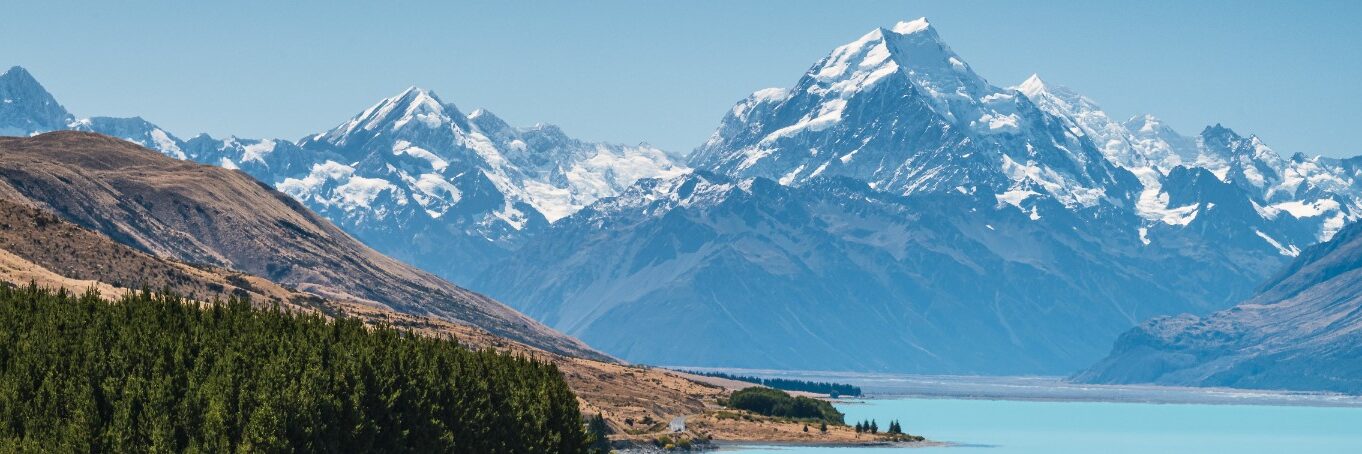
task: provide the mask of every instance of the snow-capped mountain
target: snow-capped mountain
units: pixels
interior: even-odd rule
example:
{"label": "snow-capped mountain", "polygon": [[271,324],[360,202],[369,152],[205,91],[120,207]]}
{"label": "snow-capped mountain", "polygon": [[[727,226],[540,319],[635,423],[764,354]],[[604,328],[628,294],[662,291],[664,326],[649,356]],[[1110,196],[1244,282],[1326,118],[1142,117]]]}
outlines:
{"label": "snow-capped mountain", "polygon": [[[490,217],[479,222],[487,226],[487,237],[496,237],[501,229],[521,230],[531,223],[555,220],[572,213],[601,196],[613,195],[639,178],[673,174],[686,171],[661,150],[647,146],[624,146],[583,142],[569,137],[555,126],[542,124],[527,128],[513,128],[489,111],[480,109],[466,115],[428,90],[413,87],[396,96],[385,99],[332,130],[305,138],[298,145],[304,149],[336,154],[348,162],[354,162],[361,173],[390,173],[394,186],[403,186],[432,218],[438,218],[460,203],[463,192],[458,185],[448,185],[474,169],[482,175],[475,178],[505,196],[498,207],[488,207]],[[478,186],[467,186],[470,195],[477,195]]]}
{"label": "snow-capped mountain", "polygon": [[1105,160],[1100,152],[1016,91],[992,86],[943,43],[934,28],[923,18],[872,31],[853,42],[839,47],[812,67],[790,90],[770,89],[759,91],[730,110],[713,136],[691,156],[691,165],[735,177],[762,176],[792,185],[819,176],[843,176],[864,180],[877,189],[898,194],[992,191],[1007,203],[1029,211],[1025,201],[1034,195],[1043,195],[1075,209],[1100,209],[1132,203],[1139,182],[1133,176]]}
{"label": "snow-capped mountain", "polygon": [[[467,280],[493,258],[505,254],[519,239],[603,196],[613,195],[641,177],[673,174],[686,170],[660,150],[645,145],[634,147],[583,142],[569,138],[553,125],[513,128],[486,109],[466,115],[428,90],[410,88],[399,95],[383,100],[329,131],[304,138],[297,146],[314,159],[306,174],[277,175],[271,180],[283,191],[313,207],[379,249],[461,282]],[[322,161],[315,156],[333,156]]]}
{"label": "snow-capped mountain", "polygon": [[1183,137],[1150,115],[1114,121],[1092,100],[1034,77],[1013,88],[995,87],[973,71],[923,18],[872,31],[819,60],[789,89],[763,89],[740,101],[688,160],[698,173],[687,178],[648,180],[614,198],[607,198],[552,225],[472,284],[549,324],[630,360],[679,364],[972,373],[1065,373],[1099,358],[1109,340],[1150,314],[1211,311],[1237,302],[1301,249],[1328,237],[1356,213],[1350,161],[1279,157],[1257,139],[1214,126],[1195,138]]}
{"label": "snow-capped mountain", "polygon": [[673,176],[689,170],[663,151],[646,145],[628,146],[574,140],[552,124],[515,128],[484,109],[466,115],[428,90],[414,87],[381,101],[334,128],[299,140],[215,138],[202,134],[185,141],[141,118],[73,118],[26,72],[16,67],[0,79],[0,91],[12,101],[0,126],[14,134],[25,135],[56,129],[77,129],[123,138],[173,157],[238,169],[292,196],[378,250],[458,282],[466,281],[491,261],[506,254],[522,238],[604,196],[615,195],[639,178]]}

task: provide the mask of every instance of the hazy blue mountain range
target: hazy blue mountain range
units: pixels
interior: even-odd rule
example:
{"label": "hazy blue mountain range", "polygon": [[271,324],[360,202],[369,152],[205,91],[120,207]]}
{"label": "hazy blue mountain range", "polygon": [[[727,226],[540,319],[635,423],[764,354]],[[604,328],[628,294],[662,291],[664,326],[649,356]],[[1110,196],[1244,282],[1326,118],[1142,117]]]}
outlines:
{"label": "hazy blue mountain range", "polygon": [[1188,314],[1155,318],[1120,336],[1109,356],[1073,379],[1091,383],[1151,383],[1180,385],[1335,391],[1362,394],[1362,313],[1362,226],[1352,223],[1328,242],[1306,249],[1297,260],[1265,285],[1260,293],[1237,306],[1203,317]]}
{"label": "hazy blue mountain range", "polygon": [[553,225],[549,231],[527,242],[511,260],[495,266],[473,285],[510,302],[525,313],[615,354],[636,360],[779,368],[1020,373],[1078,368],[1108,349],[1102,342],[1142,317],[1186,310],[1196,301],[1209,308],[1206,295],[1242,292],[1235,284],[1255,279],[1249,271],[1222,265],[1231,259],[1218,254],[1184,256],[1175,248],[1141,246],[1134,231],[1113,223],[1094,224],[1048,200],[1038,205],[1055,213],[1036,221],[1016,209],[998,210],[994,200],[950,192],[907,197],[874,191],[859,180],[824,176],[790,187],[762,177],[739,180],[700,171],[678,178],[646,180],[618,197],[605,199]]}
{"label": "hazy blue mountain range", "polygon": [[175,157],[238,168],[296,198],[374,248],[496,297],[534,318],[627,360],[686,365],[977,373],[1069,373],[1100,358],[1120,333],[1151,317],[1185,312],[1209,313],[1251,296],[1255,286],[1309,246],[1331,238],[1358,215],[1362,191],[1357,161],[1279,155],[1260,140],[1217,125],[1185,137],[1150,115],[1115,121],[1088,98],[1034,76],[1014,87],[998,87],[974,72],[924,18],[872,31],[819,60],[789,88],[764,89],[738,102],[721,120],[714,134],[683,161],[654,148],[587,143],[571,139],[552,126],[512,127],[484,110],[466,113],[417,87],[379,102],[335,128],[294,141],[198,137],[183,141],[140,119],[74,118],[20,68],[0,78],[7,102],[0,112],[0,128],[16,135],[63,128],[97,131],[138,142]]}

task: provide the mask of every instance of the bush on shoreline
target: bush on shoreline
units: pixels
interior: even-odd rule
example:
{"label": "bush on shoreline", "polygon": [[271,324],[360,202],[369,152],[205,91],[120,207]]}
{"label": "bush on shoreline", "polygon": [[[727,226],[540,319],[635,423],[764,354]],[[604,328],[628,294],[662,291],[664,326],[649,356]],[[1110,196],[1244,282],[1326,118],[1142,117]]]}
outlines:
{"label": "bush on shoreline", "polygon": [[753,387],[736,391],[723,403],[730,408],[745,410],[761,415],[796,419],[815,420],[837,424],[844,424],[844,415],[828,402],[803,396],[792,396],[780,390],[760,387]]}

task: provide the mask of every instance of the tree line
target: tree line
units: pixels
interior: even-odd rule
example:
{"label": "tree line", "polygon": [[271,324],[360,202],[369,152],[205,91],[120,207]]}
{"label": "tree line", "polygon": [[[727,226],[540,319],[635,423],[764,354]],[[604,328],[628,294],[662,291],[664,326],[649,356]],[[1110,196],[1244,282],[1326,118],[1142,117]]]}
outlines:
{"label": "tree line", "polygon": [[799,391],[829,395],[833,397],[846,396],[862,396],[862,390],[857,386],[847,384],[827,382],[818,382],[779,378],[766,378],[737,375],[720,372],[685,371],[693,374],[758,384],[778,389],[790,391]]}
{"label": "tree line", "polygon": [[594,446],[575,399],[555,365],[509,354],[470,350],[449,339],[417,335],[383,327],[366,327],[360,321],[253,308],[249,302],[235,299],[200,306],[167,293],[134,292],[109,302],[92,291],[81,295],[29,286],[0,285],[0,452],[466,452],[471,453],[586,452]]}
{"label": "tree line", "polygon": [[[877,421],[872,419],[855,423],[855,429],[856,433],[864,433],[879,434],[879,427]],[[900,423],[896,420],[891,421],[886,433],[891,434],[904,434]]]}

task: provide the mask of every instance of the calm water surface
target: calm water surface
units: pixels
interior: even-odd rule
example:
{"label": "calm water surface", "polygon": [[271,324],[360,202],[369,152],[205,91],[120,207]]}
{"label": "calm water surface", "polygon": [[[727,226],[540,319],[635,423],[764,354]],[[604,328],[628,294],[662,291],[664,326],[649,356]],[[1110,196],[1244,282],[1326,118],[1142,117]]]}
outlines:
{"label": "calm water surface", "polygon": [[892,418],[900,420],[905,430],[935,440],[953,442],[959,446],[915,449],[883,448],[734,447],[724,452],[779,454],[817,453],[824,454],[881,453],[904,451],[916,453],[1109,453],[1362,453],[1362,407],[1337,407],[1109,402],[980,400],[947,398],[889,398],[840,403],[837,407],[847,414],[848,423],[873,418],[883,429]]}

